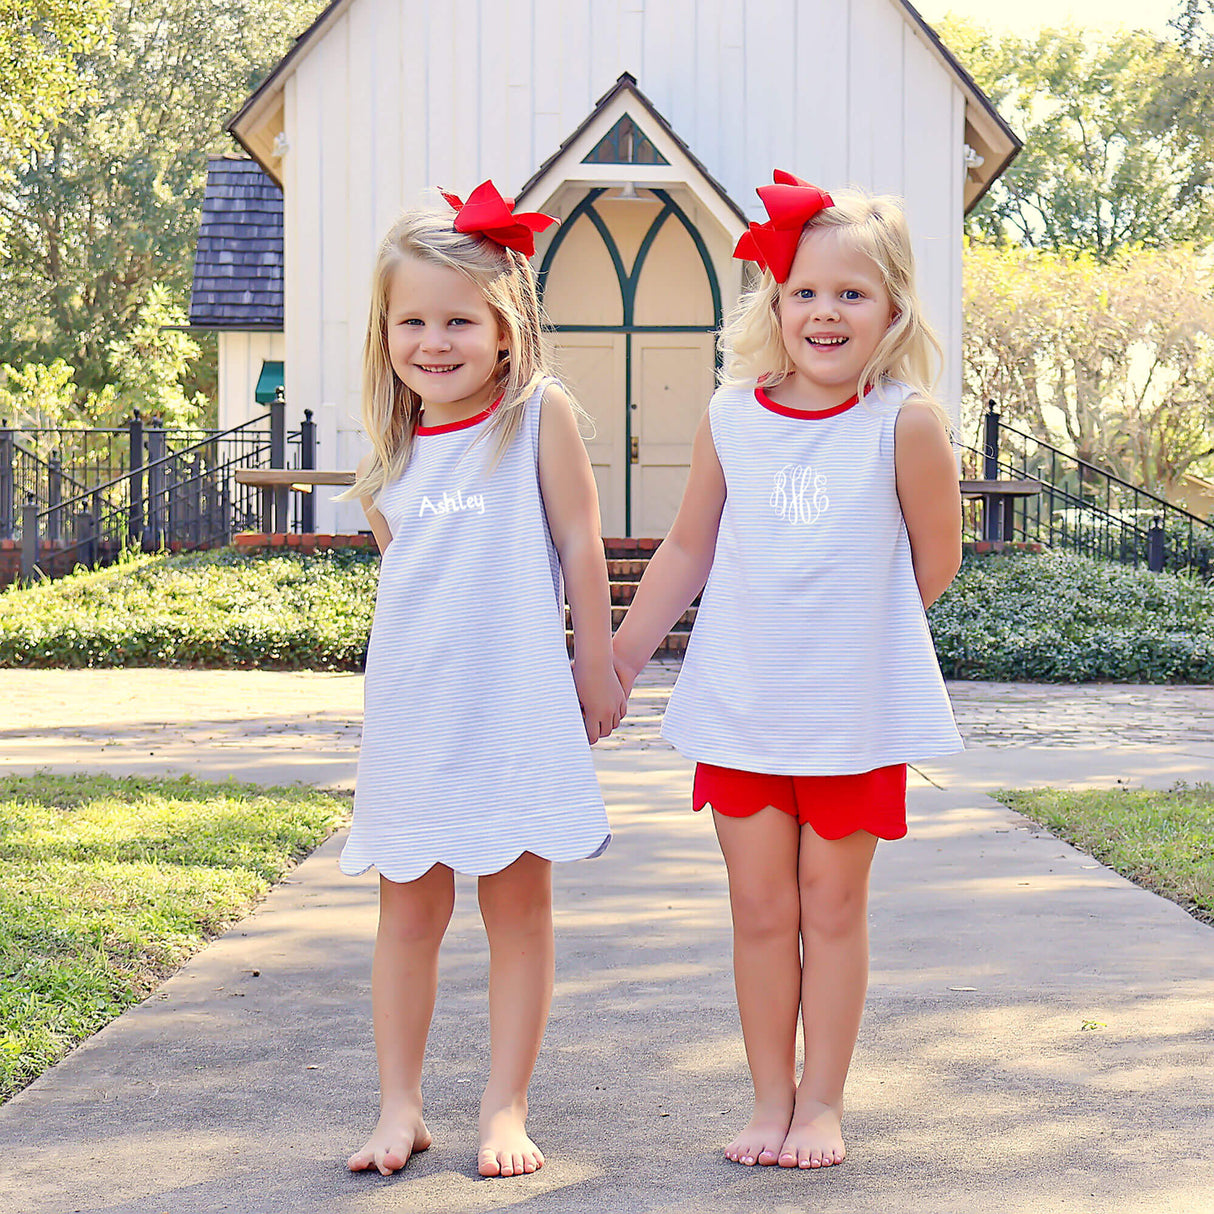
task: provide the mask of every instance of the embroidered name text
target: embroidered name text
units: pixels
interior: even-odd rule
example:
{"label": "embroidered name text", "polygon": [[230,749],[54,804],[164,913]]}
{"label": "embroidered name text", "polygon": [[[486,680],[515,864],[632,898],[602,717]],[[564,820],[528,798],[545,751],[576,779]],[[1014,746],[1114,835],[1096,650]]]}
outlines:
{"label": "embroidered name text", "polygon": [[465,496],[458,490],[453,493],[444,490],[442,498],[435,501],[426,495],[422,496],[417,517],[422,518],[428,514],[441,515],[470,511],[483,515],[485,511],[484,494],[470,494]]}

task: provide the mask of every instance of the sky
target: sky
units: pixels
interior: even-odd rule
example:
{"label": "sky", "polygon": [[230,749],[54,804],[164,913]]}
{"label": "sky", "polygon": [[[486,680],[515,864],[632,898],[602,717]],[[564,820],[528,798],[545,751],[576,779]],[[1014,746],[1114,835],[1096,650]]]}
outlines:
{"label": "sky", "polygon": [[910,0],[929,23],[933,23],[948,13],[969,18],[989,27],[1007,29],[1019,34],[1029,33],[1047,25],[1063,25],[1069,21],[1080,27],[1105,29],[1121,25],[1163,33],[1167,23],[1181,6],[1176,0],[1015,0],[1014,4],[1006,0]]}

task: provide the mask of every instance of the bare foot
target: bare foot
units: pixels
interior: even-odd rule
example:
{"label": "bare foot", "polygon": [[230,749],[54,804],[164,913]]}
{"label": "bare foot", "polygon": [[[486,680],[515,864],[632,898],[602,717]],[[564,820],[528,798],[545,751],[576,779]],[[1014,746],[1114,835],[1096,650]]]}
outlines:
{"label": "bare foot", "polygon": [[726,1157],[745,1166],[770,1166],[777,1163],[779,1152],[788,1132],[791,1115],[791,1107],[786,1106],[782,1109],[762,1107],[757,1102],[752,1118],[740,1132],[723,1150]]}
{"label": "bare foot", "polygon": [[384,1107],[376,1127],[364,1147],[348,1159],[348,1168],[353,1171],[375,1168],[383,1175],[388,1175],[404,1167],[411,1155],[426,1150],[431,1144],[432,1138],[422,1118],[420,1103],[407,1102],[399,1105]]}
{"label": "bare foot", "polygon": [[778,1162],[781,1167],[812,1169],[832,1166],[842,1163],[846,1154],[841,1128],[840,1114],[834,1107],[821,1102],[798,1099],[796,1110],[779,1154]]}
{"label": "bare foot", "polygon": [[480,1134],[481,1144],[478,1156],[478,1172],[487,1177],[506,1177],[533,1173],[544,1165],[544,1155],[527,1134],[525,1129],[526,1109],[511,1105],[491,1111],[482,1109],[480,1120]]}

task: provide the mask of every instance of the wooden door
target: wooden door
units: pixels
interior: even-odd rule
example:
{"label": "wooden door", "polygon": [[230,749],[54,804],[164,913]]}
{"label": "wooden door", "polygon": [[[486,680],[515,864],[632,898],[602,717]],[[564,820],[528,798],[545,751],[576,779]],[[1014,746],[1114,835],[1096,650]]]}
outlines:
{"label": "wooden door", "polygon": [[630,476],[632,531],[639,536],[664,536],[675,518],[688,475],[692,438],[714,388],[713,334],[709,333],[633,333],[632,338],[632,389],[631,434],[635,453]]}
{"label": "wooden door", "polygon": [[557,335],[556,351],[562,377],[590,418],[581,428],[594,473],[598,492],[602,534],[606,536],[623,536],[625,532],[625,456],[624,415],[621,404],[625,397],[625,335],[617,333],[564,332]]}

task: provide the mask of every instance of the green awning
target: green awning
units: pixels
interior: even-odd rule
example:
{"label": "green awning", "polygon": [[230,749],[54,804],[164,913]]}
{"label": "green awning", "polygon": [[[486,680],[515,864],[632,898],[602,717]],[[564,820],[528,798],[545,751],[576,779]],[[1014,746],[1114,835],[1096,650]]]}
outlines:
{"label": "green awning", "polygon": [[264,360],[255,391],[255,401],[260,404],[269,404],[275,399],[277,389],[284,386],[284,363],[280,361],[274,361]]}

